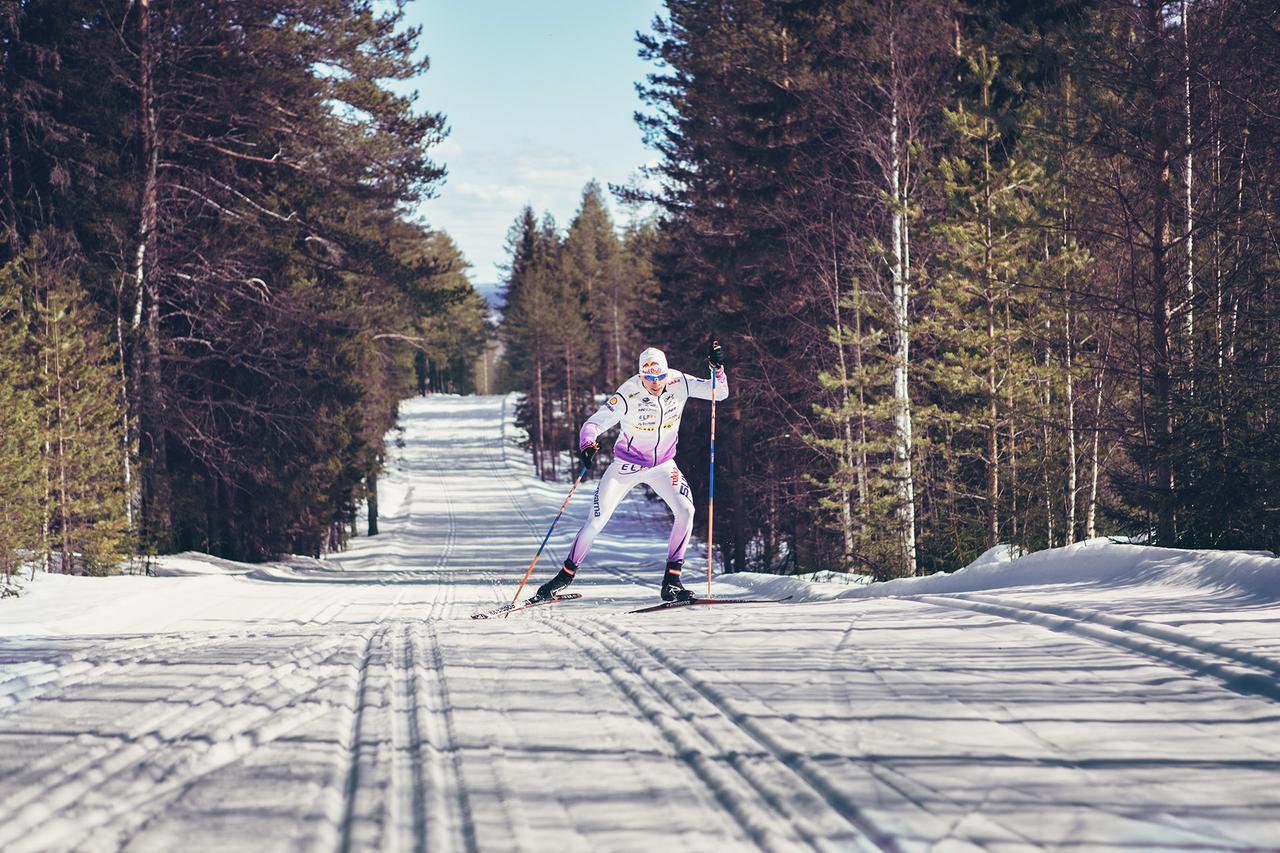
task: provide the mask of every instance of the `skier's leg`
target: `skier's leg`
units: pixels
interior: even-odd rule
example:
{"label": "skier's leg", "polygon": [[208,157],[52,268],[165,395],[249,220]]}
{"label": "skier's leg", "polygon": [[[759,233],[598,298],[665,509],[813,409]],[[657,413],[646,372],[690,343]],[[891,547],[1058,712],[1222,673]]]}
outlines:
{"label": "skier's leg", "polygon": [[595,493],[591,515],[575,537],[567,562],[575,569],[582,564],[590,550],[596,537],[605,526],[623,496],[635,485],[641,482],[639,475],[644,469],[615,460],[605,471]]}
{"label": "skier's leg", "polygon": [[592,514],[576,535],[569,554],[558,574],[538,588],[537,596],[541,598],[550,597],[567,587],[573,580],[579,567],[585,559],[591,548],[595,538],[607,523],[618,503],[630,488],[641,481],[637,474],[645,469],[615,461],[605,471],[594,495]]}
{"label": "skier's leg", "polygon": [[663,465],[650,469],[645,480],[671,509],[674,517],[673,525],[669,539],[668,562],[683,562],[694,521],[694,508],[688,484],[675,462],[671,460]]}
{"label": "skier's leg", "polygon": [[669,538],[668,557],[665,569],[661,594],[666,601],[692,599],[693,595],[684,589],[680,579],[684,557],[694,520],[694,507],[687,482],[674,460],[650,470],[653,474],[645,480],[672,510],[674,518],[672,530]]}

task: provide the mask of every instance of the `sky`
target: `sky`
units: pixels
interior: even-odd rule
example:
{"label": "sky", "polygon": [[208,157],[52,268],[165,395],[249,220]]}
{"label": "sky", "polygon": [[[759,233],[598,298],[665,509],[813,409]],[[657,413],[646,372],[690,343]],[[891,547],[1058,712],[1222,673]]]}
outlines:
{"label": "sky", "polygon": [[[420,43],[432,66],[416,83],[421,109],[445,113],[451,134],[432,151],[433,159],[446,165],[448,176],[435,197],[424,203],[419,213],[430,227],[449,232],[472,265],[469,276],[479,286],[500,280],[507,230],[526,203],[538,213],[551,212],[561,229],[567,226],[577,209],[583,187],[593,177],[607,190],[609,183],[624,183],[656,155],[644,145],[632,114],[643,107],[634,88],[653,67],[637,56],[636,30],[646,31],[663,5],[660,0],[413,0],[406,9],[406,23],[423,27]],[[630,215],[609,197],[616,223],[623,224]]]}

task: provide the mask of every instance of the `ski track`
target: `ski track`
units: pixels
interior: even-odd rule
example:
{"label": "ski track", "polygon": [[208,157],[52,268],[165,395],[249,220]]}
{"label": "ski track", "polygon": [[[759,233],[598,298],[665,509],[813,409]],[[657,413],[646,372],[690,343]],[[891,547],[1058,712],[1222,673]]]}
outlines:
{"label": "ski track", "polygon": [[[1000,784],[983,787],[981,800],[961,799],[944,789],[930,784],[919,774],[911,774],[896,766],[896,762],[887,761],[868,764],[867,771],[884,787],[921,810],[914,822],[932,837],[953,840],[963,837],[962,825],[972,820],[1003,835],[1003,841],[1037,849],[1056,846],[1032,837],[1016,825],[998,818],[1003,809],[995,796],[1004,793]],[[998,703],[975,703],[944,687],[931,703],[940,709],[950,703],[975,720],[988,720],[1005,729],[1013,729],[1042,752],[1034,761],[1043,771],[1068,768],[1090,787],[1114,788],[1116,782],[1090,759],[1076,760],[1059,745],[1043,738],[1034,726]],[[1158,827],[1179,835],[1179,842],[1168,847],[1182,849],[1278,849],[1271,846],[1260,847],[1235,841],[1218,831],[1204,829],[1155,807],[1136,807],[1131,803],[1111,803],[1104,800],[1092,804],[1093,815],[1104,814],[1114,819],[1116,827],[1135,824],[1144,827],[1148,836]],[[996,611],[994,604],[980,609],[955,604],[956,599],[971,598],[972,593],[941,596],[909,596],[902,601],[997,616],[1013,624],[1043,627],[1073,635],[1069,626],[1039,624],[1038,613],[1031,605],[1023,605],[1024,615],[1014,615],[1015,606]],[[876,675],[883,689],[907,706],[911,697],[901,694],[894,682],[884,678],[886,672],[909,675],[902,662],[872,654],[860,653],[866,670]],[[1137,651],[1128,644],[1109,637],[1096,645],[1128,652]],[[1188,725],[1203,730],[1204,737],[1213,738],[1219,734],[1197,722]],[[1170,662],[1164,655],[1140,655],[1161,664]],[[1061,807],[1058,801],[1046,800],[1042,805],[1046,810]],[[1164,845],[1141,843],[1142,848],[1164,849]],[[929,808],[929,802],[945,804],[946,809]],[[996,806],[990,815],[983,812],[989,803]],[[1077,614],[1080,608],[1066,608]],[[1084,640],[1096,639],[1084,633]]]}
{"label": "ski track", "polygon": [[[463,778],[461,754],[457,746],[457,736],[446,678],[445,663],[436,624],[428,623],[419,630],[414,631],[411,638],[419,661],[426,661],[414,670],[414,679],[426,681],[425,701],[416,707],[416,726],[426,739],[429,759],[426,778],[430,788],[424,792],[428,805],[426,809],[428,829],[425,835],[425,850],[461,850],[473,853],[477,850],[473,815],[468,790]],[[422,649],[424,632],[428,648]],[[424,836],[419,834],[418,840],[423,842]]]}
{"label": "ski track", "polygon": [[[998,831],[1006,843],[1024,844],[1028,849],[1041,847],[1033,839],[998,817],[982,815],[982,809],[991,800],[993,789],[984,789],[980,801],[962,801],[942,787],[931,785],[917,774],[911,775],[897,768],[894,762],[863,761],[861,769],[880,786],[919,810],[911,822],[936,837],[953,841],[962,836],[961,825],[976,818]],[[843,655],[856,655],[862,668],[875,676],[881,689],[906,707],[911,699],[901,693],[893,681],[884,678],[885,671],[904,675],[897,661],[859,649],[852,643],[859,621],[866,614],[859,614],[844,632],[830,655],[831,671],[827,680],[832,701],[843,706],[852,717],[857,713],[845,691],[836,689],[834,674]],[[1047,754],[1060,754],[1059,746],[1041,738],[1035,730],[1007,711],[990,707],[974,708],[968,702],[948,692],[935,698],[935,704],[953,703],[975,717],[985,717],[1002,726],[1015,727],[1026,738],[1034,742]],[[856,741],[852,753],[865,754],[869,748]],[[947,810],[931,807],[930,803],[946,804]],[[1077,765],[1076,770],[1088,775],[1088,769]],[[726,708],[733,704],[726,699]]]}
{"label": "ski track", "polygon": [[436,597],[426,618],[431,619],[443,618],[450,613],[455,595],[455,581],[446,570],[454,553],[457,540],[457,516],[453,496],[443,464],[436,454],[428,452],[427,456],[435,462],[433,466],[440,496],[444,499],[446,520],[446,533],[439,558],[434,568],[433,577],[438,581]]}
{"label": "ski track", "polygon": [[[338,844],[323,844],[324,849],[335,848],[343,853],[356,849],[376,849],[381,826],[375,811],[384,782],[376,772],[386,764],[381,760],[385,743],[377,738],[374,727],[366,728],[366,721],[383,710],[381,689],[386,679],[388,664],[385,641],[389,629],[384,627],[371,636],[357,668],[350,717],[350,727],[342,814],[332,829],[339,839]],[[375,670],[373,679],[377,682],[374,690],[370,691],[371,669]]]}
{"label": "ski track", "polygon": [[[897,849],[890,836],[871,823],[862,813],[858,806],[838,790],[838,785],[832,782],[811,758],[787,747],[777,735],[759,724],[711,685],[699,679],[685,666],[677,662],[668,651],[641,640],[632,630],[620,628],[615,632],[645,658],[650,659],[698,696],[712,711],[715,717],[730,722],[790,772],[780,774],[787,778],[787,788],[806,786],[825,803],[826,809],[847,823],[848,828],[837,837],[838,849]],[[798,807],[807,815],[823,812],[823,805],[817,798],[810,797]],[[836,824],[834,818],[827,823]]]}
{"label": "ski track", "polygon": [[193,635],[171,634],[142,637],[129,641],[112,641],[107,646],[108,654],[95,645],[83,650],[32,660],[26,660],[11,666],[11,672],[0,680],[0,715],[6,709],[40,697],[51,691],[59,691],[86,682],[91,682],[135,671],[150,659],[193,650],[228,640],[226,635]]}
{"label": "ski track", "polygon": [[[1254,781],[1280,765],[1280,750],[1240,731],[1279,732],[1280,659],[1234,642],[1026,591],[952,593],[764,608],[692,608],[660,617],[623,615],[659,587],[659,571],[614,541],[597,553],[584,602],[474,624],[466,617],[489,597],[508,601],[569,486],[532,482],[510,439],[508,397],[416,401],[406,418],[408,435],[384,481],[393,497],[384,537],[356,540],[338,570],[295,563],[276,575],[228,581],[260,594],[240,621],[215,602],[160,623],[164,631],[0,639],[0,748],[16,750],[0,767],[0,850],[8,852],[196,849],[320,851],[537,851],[724,850],[805,851],[1099,848],[1269,849],[1265,826],[1280,823],[1280,800]],[[1083,702],[1151,703],[1150,724],[1203,751],[1184,760],[1140,739],[1132,748],[1114,731],[1094,750],[1094,726],[1112,721],[1072,707],[1077,674],[1105,673],[1106,685]],[[1025,637],[1052,630],[1070,639],[1027,649],[1026,671],[1056,666],[1054,650],[1069,649],[1072,678],[999,673],[996,654],[967,665],[977,613],[983,638]],[[1204,780],[1246,779],[1199,809],[1168,807],[1146,790],[1162,761]],[[666,543],[666,506],[633,493],[617,510],[612,533]],[[586,480],[550,539],[530,585],[560,561],[590,503]],[[756,662],[787,648],[794,666]],[[769,636],[797,624],[800,646]],[[1026,809],[1042,809],[1053,823],[1042,826]],[[930,628],[959,646],[933,645]]]}
{"label": "ski track", "polygon": [[673,666],[663,653],[639,642],[626,630],[598,626],[587,618],[559,623],[547,622],[548,626],[569,638],[660,731],[675,752],[715,794],[728,813],[763,851],[896,849],[885,839],[877,846],[851,804],[832,796],[828,786],[814,783],[812,774],[799,768],[780,753],[778,743],[762,737],[741,717],[727,712],[703,687]]}
{"label": "ski track", "polygon": [[423,779],[416,769],[423,766],[423,731],[419,725],[416,711],[420,706],[417,656],[411,626],[403,625],[397,631],[392,685],[390,694],[391,710],[390,726],[392,747],[390,755],[392,783],[387,801],[388,848],[416,853],[423,849],[417,841],[425,836],[425,796]]}
{"label": "ski track", "polygon": [[971,594],[914,596],[915,600],[946,608],[969,610],[1070,634],[1131,652],[1190,671],[1193,675],[1213,677],[1230,691],[1280,702],[1280,661],[1224,642],[1194,636],[1169,627],[1082,608],[1047,604],[1029,604],[995,596]]}
{"label": "ski track", "polygon": [[[195,681],[164,702],[160,712],[137,710],[120,733],[110,738],[84,736],[30,764],[26,770],[40,781],[0,801],[6,820],[0,823],[0,848],[16,852],[62,849],[116,849],[130,829],[182,788],[326,713],[328,704],[310,700],[325,678],[309,673],[312,667],[325,668],[347,643],[341,636],[293,649],[280,660],[251,664],[229,676],[219,670]],[[289,689],[289,701],[280,703],[272,691],[282,687]]]}

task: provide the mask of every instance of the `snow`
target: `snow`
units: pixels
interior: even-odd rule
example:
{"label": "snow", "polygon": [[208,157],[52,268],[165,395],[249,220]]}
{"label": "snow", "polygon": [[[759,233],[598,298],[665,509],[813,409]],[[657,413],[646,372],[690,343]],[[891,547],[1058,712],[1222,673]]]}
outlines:
{"label": "snow", "polygon": [[[1022,556],[1005,547],[954,573],[873,585],[827,577],[717,576],[716,595],[794,596],[785,604],[625,614],[657,599],[669,521],[665,509],[635,492],[620,506],[572,588],[584,600],[485,622],[467,617],[511,598],[568,486],[534,480],[528,457],[515,446],[509,398],[436,396],[402,405],[403,438],[380,485],[383,535],[357,538],[346,553],[252,567],[190,553],[160,560],[154,577],[74,578],[42,575],[0,606],[0,842],[2,850],[653,850],[769,850],[1280,849],[1280,560],[1263,553],[1170,550],[1098,541]],[[592,503],[590,484],[578,491],[533,575],[535,583],[552,573]],[[690,555],[687,585],[705,587],[705,552]]]}

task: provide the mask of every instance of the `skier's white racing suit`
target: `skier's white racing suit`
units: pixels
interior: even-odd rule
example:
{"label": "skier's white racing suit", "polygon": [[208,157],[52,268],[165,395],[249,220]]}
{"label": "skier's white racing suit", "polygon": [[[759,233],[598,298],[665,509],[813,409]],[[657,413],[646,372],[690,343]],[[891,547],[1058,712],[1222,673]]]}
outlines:
{"label": "skier's white racing suit", "polygon": [[[613,449],[614,459],[603,475],[595,493],[592,515],[576,536],[568,558],[575,566],[580,566],[621,499],[630,489],[641,483],[649,484],[674,512],[674,523],[669,539],[668,562],[678,562],[683,560],[693,523],[694,509],[688,485],[674,460],[683,408],[690,397],[712,400],[712,380],[692,377],[677,371],[668,371],[667,385],[661,396],[654,396],[644,387],[638,374],[625,381],[583,425],[580,431],[580,448],[594,443],[600,434],[618,424],[622,427]],[[725,400],[729,393],[724,369],[719,368],[714,391],[716,401]]]}

